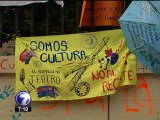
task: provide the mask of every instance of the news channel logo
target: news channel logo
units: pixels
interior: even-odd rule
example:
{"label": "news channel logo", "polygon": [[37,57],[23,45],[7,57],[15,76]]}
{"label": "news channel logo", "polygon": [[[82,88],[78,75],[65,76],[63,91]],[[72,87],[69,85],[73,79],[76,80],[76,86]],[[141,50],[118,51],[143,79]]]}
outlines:
{"label": "news channel logo", "polygon": [[30,112],[31,110],[31,97],[29,93],[25,91],[21,91],[17,93],[15,97],[16,104],[15,107],[15,111],[18,112]]}

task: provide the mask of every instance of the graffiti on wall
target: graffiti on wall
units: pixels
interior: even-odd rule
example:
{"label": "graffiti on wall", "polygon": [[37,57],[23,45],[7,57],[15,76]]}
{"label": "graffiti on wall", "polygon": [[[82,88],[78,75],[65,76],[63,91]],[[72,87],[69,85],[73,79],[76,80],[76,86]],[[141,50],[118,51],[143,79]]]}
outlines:
{"label": "graffiti on wall", "polygon": [[[154,95],[154,93],[152,93],[152,89],[153,89],[145,78],[146,77],[138,77],[138,83],[131,91],[130,87],[126,87],[120,94],[123,94],[124,99],[123,103],[122,103],[124,107],[118,112],[127,113],[128,115],[135,114],[141,114],[145,109],[145,114],[150,116],[154,116],[159,120],[160,116],[160,111],[157,110],[153,103],[154,103],[153,97]],[[82,109],[86,109],[87,107],[92,108],[94,108],[96,105],[99,112],[105,114],[106,118],[104,119],[109,120],[110,112],[107,112],[111,110],[110,109],[114,110],[116,108],[115,107],[110,100],[112,99],[105,99],[108,97],[97,97],[95,98],[85,99],[80,101],[80,103],[77,101],[80,106],[82,106]],[[53,112],[53,113],[57,112],[57,110],[61,109],[61,114],[68,117],[73,115],[73,102],[71,101],[57,102],[59,101],[54,101],[52,102],[46,103],[40,104],[42,103],[38,103],[37,110],[43,113],[44,114],[51,114],[47,112]],[[11,113],[7,116],[3,115],[3,120],[5,120],[10,117],[10,120],[21,120],[22,117],[22,119],[25,117],[25,120],[29,120],[25,116],[26,115],[31,117],[29,118],[36,117],[36,114],[40,114],[38,112],[33,114],[33,115],[27,113],[23,115],[23,113],[15,113],[14,110],[14,105],[10,106],[9,104],[8,106],[8,112]],[[14,89],[12,85],[10,84],[5,84],[4,87],[1,87],[0,100],[1,102],[5,103],[10,97],[14,97]],[[32,108],[34,108],[34,104],[32,104]],[[41,118],[41,116],[37,116],[40,118]],[[110,96],[111,98],[113,97],[111,96]],[[108,105],[111,104],[110,106]],[[3,113],[6,114],[8,113]]]}

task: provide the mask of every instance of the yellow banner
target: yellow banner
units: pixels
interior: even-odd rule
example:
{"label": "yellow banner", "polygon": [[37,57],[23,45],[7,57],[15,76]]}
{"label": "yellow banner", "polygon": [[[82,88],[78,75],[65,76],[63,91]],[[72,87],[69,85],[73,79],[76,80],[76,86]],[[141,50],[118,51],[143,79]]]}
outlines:
{"label": "yellow banner", "polygon": [[112,30],[108,31],[105,31],[65,35],[46,36],[34,37],[25,37],[17,38],[16,41],[15,65],[16,69],[16,92],[22,91],[26,91],[30,93],[33,101],[60,100],[71,100],[88,98],[107,95],[114,94],[119,86],[130,85],[135,85],[137,81],[136,76],[136,61],[135,56],[129,53],[129,50],[126,44],[121,30]]}

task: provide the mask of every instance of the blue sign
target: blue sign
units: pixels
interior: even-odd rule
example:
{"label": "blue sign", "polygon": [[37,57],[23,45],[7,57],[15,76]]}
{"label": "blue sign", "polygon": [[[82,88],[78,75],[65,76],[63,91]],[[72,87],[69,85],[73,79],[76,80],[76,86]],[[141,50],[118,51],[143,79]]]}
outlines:
{"label": "blue sign", "polygon": [[158,1],[133,1],[121,17],[119,21],[127,44],[129,48],[131,53],[135,54],[137,59],[143,64],[150,70],[155,73],[160,75],[160,2]]}
{"label": "blue sign", "polygon": [[18,105],[24,107],[30,105],[31,101],[31,97],[29,93],[24,91],[20,91],[22,92],[17,93],[15,97],[15,100]]}

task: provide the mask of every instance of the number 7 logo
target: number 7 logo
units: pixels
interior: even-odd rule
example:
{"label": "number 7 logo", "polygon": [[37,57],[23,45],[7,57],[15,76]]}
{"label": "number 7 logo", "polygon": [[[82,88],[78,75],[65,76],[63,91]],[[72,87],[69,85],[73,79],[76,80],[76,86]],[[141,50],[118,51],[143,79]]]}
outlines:
{"label": "number 7 logo", "polygon": [[29,93],[24,91],[17,93],[15,99],[17,104],[21,106],[25,106],[29,105],[31,101],[31,97]]}

